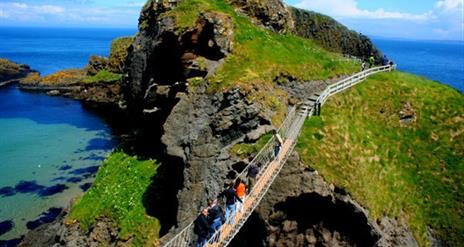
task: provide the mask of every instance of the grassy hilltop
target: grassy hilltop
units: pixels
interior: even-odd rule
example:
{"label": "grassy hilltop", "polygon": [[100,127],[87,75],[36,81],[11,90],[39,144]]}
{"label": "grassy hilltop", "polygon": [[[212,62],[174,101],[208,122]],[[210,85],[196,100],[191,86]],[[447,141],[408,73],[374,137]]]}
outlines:
{"label": "grassy hilltop", "polygon": [[[346,189],[353,197],[370,210],[371,217],[375,219],[385,214],[406,220],[423,247],[428,244],[427,233],[429,227],[433,228],[437,236],[456,246],[463,242],[464,222],[464,175],[463,152],[464,96],[452,89],[427,80],[403,73],[395,72],[376,75],[352,89],[331,99],[323,109],[322,118],[314,118],[306,123],[298,145],[298,150],[306,164],[316,168],[328,181]],[[323,80],[357,72],[360,64],[344,59],[341,55],[325,50],[312,41],[290,34],[279,34],[254,24],[252,20],[237,12],[224,0],[189,0],[180,2],[178,7],[161,14],[175,17],[179,33],[194,28],[201,13],[212,12],[228,16],[232,19],[234,27],[234,47],[221,66],[208,81],[209,93],[236,87],[252,91],[251,95],[262,101],[276,112],[283,112],[279,115],[280,121],[287,108],[282,99],[282,90],[276,89],[277,77],[288,76],[302,81]],[[102,216],[110,218],[119,226],[121,238],[132,239],[132,246],[150,246],[158,237],[160,226],[158,220],[147,215],[143,203],[143,195],[156,173],[157,164],[153,161],[140,161],[117,151],[110,156],[100,169],[94,185],[73,207],[67,220],[80,222],[83,227],[88,229]],[[409,124],[400,124],[398,114],[408,101],[416,113],[417,120]],[[260,141],[257,146],[235,146],[233,150],[237,156],[255,152],[264,141]],[[103,70],[94,76],[96,82],[113,75],[113,70]],[[140,29],[150,28],[147,23],[141,22]],[[123,66],[119,62],[114,66]]]}
{"label": "grassy hilltop", "polygon": [[[428,80],[404,73],[395,72],[376,75],[353,88],[330,99],[322,111],[322,116],[313,118],[306,123],[298,144],[298,150],[306,164],[316,169],[330,182],[345,189],[358,201],[369,209],[371,218],[377,219],[384,215],[407,221],[421,247],[429,244],[427,236],[428,229],[432,228],[437,236],[453,246],[460,246],[464,240],[464,96],[455,90]],[[408,102],[416,114],[416,120],[410,123],[400,123],[399,113]]]}

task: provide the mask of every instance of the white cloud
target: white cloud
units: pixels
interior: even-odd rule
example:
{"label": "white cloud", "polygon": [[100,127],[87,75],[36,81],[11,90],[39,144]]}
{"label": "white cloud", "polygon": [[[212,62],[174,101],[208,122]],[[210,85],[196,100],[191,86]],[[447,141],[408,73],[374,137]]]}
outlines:
{"label": "white cloud", "polygon": [[438,0],[430,6],[430,10],[421,14],[416,14],[398,11],[387,11],[380,7],[375,10],[368,10],[360,8],[357,0],[300,0],[295,6],[301,8],[323,13],[335,18],[354,29],[367,34],[379,36],[384,36],[425,39],[443,39],[464,40],[464,0]]}
{"label": "white cloud", "polygon": [[11,5],[13,8],[22,9],[27,9],[28,7],[28,5],[23,3],[18,3],[15,2],[11,3]]}
{"label": "white cloud", "polygon": [[398,19],[420,21],[424,21],[433,18],[431,12],[420,14],[414,14],[402,12],[387,11],[382,8],[372,11],[366,10],[359,8],[357,2],[354,0],[301,0],[301,2],[297,3],[295,7],[312,10],[326,14],[336,17],[360,18],[369,19]]}
{"label": "white cloud", "polygon": [[0,18],[7,18],[10,17],[6,14],[7,13],[2,10],[4,9],[0,9]]}
{"label": "white cloud", "polygon": [[132,1],[126,4],[127,7],[135,7],[140,8],[144,6],[146,2],[147,1],[138,1],[140,2],[134,1]]}
{"label": "white cloud", "polygon": [[38,6],[34,7],[34,9],[37,13],[48,14],[60,14],[65,12],[65,9],[61,7],[52,5],[40,5],[42,6]]}
{"label": "white cloud", "polygon": [[[138,18],[140,12],[140,8],[129,8],[128,6],[110,7],[93,7],[80,5],[75,7],[71,6],[66,8],[56,5],[49,5],[27,4],[15,2],[3,2],[0,0],[0,25],[10,25],[14,26],[21,25],[31,26],[29,25],[52,26],[92,26],[131,27],[136,27]],[[131,1],[134,5],[139,2]],[[81,2],[86,0],[77,0]]]}
{"label": "white cloud", "polygon": [[462,8],[464,4],[464,1],[462,0],[441,0],[437,2],[436,7],[445,10],[452,10],[459,9],[460,7]]}

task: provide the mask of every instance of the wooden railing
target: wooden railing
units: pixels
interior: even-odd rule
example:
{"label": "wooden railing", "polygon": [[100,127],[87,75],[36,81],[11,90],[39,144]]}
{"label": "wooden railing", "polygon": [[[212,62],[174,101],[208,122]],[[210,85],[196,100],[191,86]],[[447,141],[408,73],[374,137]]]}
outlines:
{"label": "wooden railing", "polygon": [[[275,137],[272,137],[249,164],[237,177],[246,182],[246,173],[251,164],[261,164],[260,173],[257,178],[257,182],[244,200],[242,210],[226,220],[226,224],[222,225],[220,229],[214,233],[204,246],[211,247],[226,247],[240,230],[264,197],[286,162],[293,151],[306,118],[314,115],[317,105],[322,106],[329,97],[347,89],[359,83],[371,75],[381,72],[390,71],[396,69],[396,65],[389,65],[371,68],[344,79],[327,87],[323,92],[317,95],[315,102],[308,101],[303,104],[292,107],[278,132],[284,141],[278,156],[274,158],[274,146],[276,142]],[[165,247],[188,247],[195,246],[196,241],[196,237],[193,232],[194,223],[192,222],[163,245]]]}

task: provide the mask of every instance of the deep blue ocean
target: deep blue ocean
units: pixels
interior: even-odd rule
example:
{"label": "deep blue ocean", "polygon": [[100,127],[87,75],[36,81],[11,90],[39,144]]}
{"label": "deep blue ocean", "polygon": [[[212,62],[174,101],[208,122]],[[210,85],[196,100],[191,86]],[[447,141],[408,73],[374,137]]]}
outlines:
{"label": "deep blue ocean", "polygon": [[[98,167],[115,146],[117,142],[106,123],[92,112],[88,111],[77,101],[61,97],[51,97],[44,94],[20,91],[15,85],[0,88],[0,246],[15,246],[21,236],[29,229],[33,229],[54,219],[71,200],[87,189],[93,180]],[[85,29],[46,29],[24,28],[0,28],[0,57],[27,64],[44,75],[68,68],[77,68],[85,66],[91,54],[108,56],[111,40],[117,37],[133,35],[137,30]]]}
{"label": "deep blue ocean", "polygon": [[387,56],[395,61],[398,65],[398,69],[404,71],[423,76],[450,86],[464,92],[464,41],[420,41],[398,40],[379,38],[372,38],[374,44],[384,52]]}

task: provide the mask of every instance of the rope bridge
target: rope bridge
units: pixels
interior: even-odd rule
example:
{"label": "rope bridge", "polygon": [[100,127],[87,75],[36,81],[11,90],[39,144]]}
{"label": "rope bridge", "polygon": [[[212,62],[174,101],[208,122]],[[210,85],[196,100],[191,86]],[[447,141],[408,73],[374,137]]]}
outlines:
{"label": "rope bridge", "polygon": [[[228,245],[254,211],[264,197],[286,162],[295,147],[297,140],[306,118],[309,118],[315,114],[319,113],[321,107],[329,97],[345,90],[361,82],[369,76],[380,72],[396,70],[396,65],[388,65],[373,68],[363,71],[344,79],[327,87],[324,91],[309,98],[309,100],[297,106],[292,107],[282,125],[277,131],[283,139],[283,143],[278,156],[274,158],[274,145],[277,141],[275,136],[271,138],[250,163],[237,177],[244,181],[246,177],[246,173],[251,164],[261,164],[260,171],[256,183],[243,202],[242,209],[225,221],[233,224],[223,224],[219,230],[211,237],[205,245],[205,247],[224,247]],[[193,233],[194,223],[192,222],[166,243],[163,247],[188,247],[195,246],[197,236]]]}

